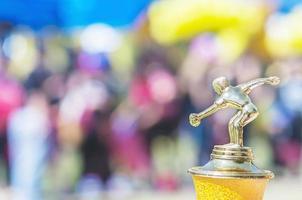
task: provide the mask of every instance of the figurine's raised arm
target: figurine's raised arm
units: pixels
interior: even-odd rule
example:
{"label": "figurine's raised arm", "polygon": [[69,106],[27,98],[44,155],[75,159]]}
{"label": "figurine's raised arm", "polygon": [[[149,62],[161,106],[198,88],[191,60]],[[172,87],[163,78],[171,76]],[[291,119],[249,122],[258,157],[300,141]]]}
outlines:
{"label": "figurine's raised arm", "polygon": [[190,114],[189,119],[191,125],[195,127],[199,126],[201,122],[202,119],[205,118],[214,113],[220,109],[220,106],[217,104],[215,103],[209,107],[205,110],[199,113],[194,113]]}
{"label": "figurine's raised arm", "polygon": [[278,77],[274,76],[266,78],[261,78],[253,80],[249,82],[241,84],[239,86],[243,91],[244,92],[247,94],[249,94],[251,91],[253,89],[264,84],[276,85],[279,84],[280,80]]}

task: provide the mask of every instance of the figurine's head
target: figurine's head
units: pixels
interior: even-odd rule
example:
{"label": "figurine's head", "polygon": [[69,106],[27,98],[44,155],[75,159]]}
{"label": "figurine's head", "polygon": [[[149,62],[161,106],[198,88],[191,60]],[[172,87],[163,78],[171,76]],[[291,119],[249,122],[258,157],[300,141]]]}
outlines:
{"label": "figurine's head", "polygon": [[214,80],[212,84],[215,91],[218,95],[221,95],[226,88],[230,86],[229,80],[225,77],[221,77],[214,79]]}

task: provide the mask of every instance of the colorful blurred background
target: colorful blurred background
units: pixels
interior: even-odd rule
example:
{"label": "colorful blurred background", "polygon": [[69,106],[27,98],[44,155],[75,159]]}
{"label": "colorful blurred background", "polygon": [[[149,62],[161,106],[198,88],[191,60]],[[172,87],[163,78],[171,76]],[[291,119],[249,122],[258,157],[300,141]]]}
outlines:
{"label": "colorful blurred background", "polygon": [[86,0],[5,0],[0,2],[0,199],[27,200],[53,199],[118,200],[142,200],[155,199],[172,200],[195,199],[191,177],[185,172],[189,167],[206,164],[214,144],[228,143],[227,123],[235,111],[227,110],[206,119],[198,129],[188,125],[188,113],[201,111],[212,103],[215,97],[210,81],[219,76],[226,76],[235,84],[244,82],[254,78],[275,75],[281,77],[282,82],[279,88],[263,87],[253,91],[252,97],[262,113],[255,122],[246,128],[244,137],[246,145],[253,147],[257,166],[275,171],[276,177],[269,186],[264,199],[285,200],[302,200],[302,148],[302,2],[297,0],[136,0],[110,1]]}

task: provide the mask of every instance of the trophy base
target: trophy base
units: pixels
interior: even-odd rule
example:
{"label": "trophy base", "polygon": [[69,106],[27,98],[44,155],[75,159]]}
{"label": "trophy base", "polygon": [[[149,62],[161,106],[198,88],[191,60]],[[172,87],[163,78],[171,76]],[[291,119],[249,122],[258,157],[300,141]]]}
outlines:
{"label": "trophy base", "polygon": [[275,176],[271,171],[260,169],[253,164],[253,155],[251,147],[243,147],[233,144],[227,144],[225,145],[217,145],[215,146],[211,155],[211,160],[206,165],[192,168],[187,171],[192,175],[197,196],[197,200],[261,200],[263,196],[265,188],[269,180]]}
{"label": "trophy base", "polygon": [[271,171],[265,170],[260,169],[253,164],[253,153],[251,147],[242,147],[238,145],[232,144],[228,144],[224,145],[215,145],[211,155],[211,159],[206,165],[192,168],[187,171],[191,174],[207,177],[226,178],[249,178],[260,179],[258,178],[270,179],[274,177],[274,175]]}

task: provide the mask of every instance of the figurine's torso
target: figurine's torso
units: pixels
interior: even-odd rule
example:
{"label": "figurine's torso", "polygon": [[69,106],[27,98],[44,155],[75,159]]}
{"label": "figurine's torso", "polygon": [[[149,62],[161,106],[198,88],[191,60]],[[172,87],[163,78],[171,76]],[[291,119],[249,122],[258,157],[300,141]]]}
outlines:
{"label": "figurine's torso", "polygon": [[221,95],[216,101],[219,104],[224,104],[225,106],[229,106],[233,108],[241,110],[245,105],[250,104],[251,104],[251,101],[248,95],[244,93],[240,87],[237,87],[229,86]]}

